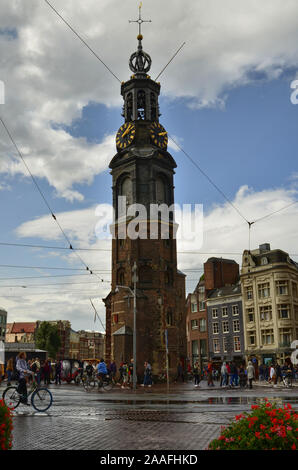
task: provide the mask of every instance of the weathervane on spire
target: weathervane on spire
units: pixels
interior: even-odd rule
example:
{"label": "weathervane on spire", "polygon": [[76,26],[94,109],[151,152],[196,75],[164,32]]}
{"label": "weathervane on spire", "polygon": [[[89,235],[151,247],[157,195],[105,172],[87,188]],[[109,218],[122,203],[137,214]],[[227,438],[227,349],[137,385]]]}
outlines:
{"label": "weathervane on spire", "polygon": [[141,13],[142,6],[142,2],[140,2],[139,9],[139,16],[138,20],[129,20],[129,23],[138,23],[139,27],[139,36],[142,36],[141,28],[143,23],[146,22],[153,22],[150,20],[143,20],[142,17],[142,11]]}
{"label": "weathervane on spire", "polygon": [[141,33],[141,27],[144,22],[151,22],[151,20],[143,20],[141,11],[142,7],[142,1],[139,6],[139,20],[129,20],[129,23],[138,23],[139,27],[139,34],[137,38],[139,42],[138,47],[138,51],[132,54],[130,58],[129,65],[130,69],[136,74],[136,78],[146,78],[146,76],[151,67],[151,58],[148,54],[143,51],[142,42],[143,37]]}

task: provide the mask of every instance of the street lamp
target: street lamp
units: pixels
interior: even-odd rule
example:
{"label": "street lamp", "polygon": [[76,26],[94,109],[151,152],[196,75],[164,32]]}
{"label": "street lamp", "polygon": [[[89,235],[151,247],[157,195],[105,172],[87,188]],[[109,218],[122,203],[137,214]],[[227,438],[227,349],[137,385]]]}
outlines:
{"label": "street lamp", "polygon": [[115,292],[118,292],[120,288],[128,290],[131,294],[132,295],[134,300],[133,305],[133,390],[136,391],[137,376],[136,373],[136,315],[137,311],[136,306],[136,284],[138,279],[137,278],[137,266],[135,261],[133,268],[132,267],[133,278],[132,278],[134,286],[134,290],[132,291],[130,287],[117,285],[116,288]]}

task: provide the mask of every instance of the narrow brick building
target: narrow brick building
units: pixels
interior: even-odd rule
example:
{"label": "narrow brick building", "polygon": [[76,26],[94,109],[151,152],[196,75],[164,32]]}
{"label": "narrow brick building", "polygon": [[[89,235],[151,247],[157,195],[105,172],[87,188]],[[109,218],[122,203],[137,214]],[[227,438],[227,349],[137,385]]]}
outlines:
{"label": "narrow brick building", "polygon": [[[125,121],[117,133],[116,142],[117,152],[110,164],[113,181],[113,203],[115,219],[112,229],[114,235],[112,243],[112,290],[104,300],[106,308],[106,360],[115,359],[117,366],[124,360],[131,361],[133,350],[133,278],[132,269],[135,263],[137,271],[136,298],[137,308],[136,323],[137,345],[137,375],[142,378],[146,359],[151,363],[154,375],[158,375],[166,370],[166,351],[165,330],[168,335],[168,349],[169,371],[172,376],[176,374],[178,361],[186,359],[185,304],[185,276],[177,270],[177,263],[174,216],[171,212],[169,221],[165,221],[159,211],[156,218],[149,220],[151,204],[163,204],[169,207],[174,203],[174,171],[176,164],[173,158],[167,150],[168,139],[166,130],[159,122],[159,104],[160,84],[152,80],[148,74],[151,64],[151,57],[143,51],[142,44],[143,36],[138,35],[138,51],[132,55],[129,64],[133,74],[130,79],[121,85],[121,93],[124,99],[123,116]],[[136,225],[140,236],[134,240],[127,232],[128,225],[137,216]],[[154,224],[156,235],[153,240],[149,232],[151,220]],[[140,212],[138,207],[131,208],[133,204],[141,204],[147,213]],[[167,228],[170,236],[164,236]]]}

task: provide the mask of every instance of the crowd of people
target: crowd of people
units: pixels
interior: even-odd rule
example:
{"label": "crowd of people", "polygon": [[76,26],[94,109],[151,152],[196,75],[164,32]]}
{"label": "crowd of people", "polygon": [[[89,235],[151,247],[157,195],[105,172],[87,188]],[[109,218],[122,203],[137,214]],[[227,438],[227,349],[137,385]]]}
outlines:
{"label": "crowd of people", "polygon": [[[253,381],[266,382],[270,384],[275,385],[282,383],[285,377],[289,378],[292,380],[298,379],[298,368],[293,365],[288,358],[282,366],[278,362],[274,363],[258,365],[249,360],[247,366],[243,363],[237,364],[233,361],[226,361],[219,365],[210,362],[201,369],[198,361],[192,367],[188,363],[187,370],[187,375],[194,380],[195,388],[199,388],[202,379],[206,379],[209,387],[215,387],[214,382],[220,382],[219,386],[223,388],[232,388],[236,387],[253,389]],[[178,364],[177,376],[184,382],[183,374],[181,374],[181,364]]]}
{"label": "crowd of people", "polygon": [[[30,383],[35,380],[38,385],[43,384],[47,386],[52,382],[60,386],[63,379],[69,382],[77,379],[78,384],[84,373],[87,377],[98,377],[103,378],[107,376],[123,389],[132,388],[133,384],[133,360],[121,362],[118,368],[114,360],[106,364],[103,358],[99,361],[91,360],[86,363],[79,362],[78,367],[71,371],[68,366],[64,371],[62,360],[51,361],[50,359],[41,360],[37,357],[26,361],[26,353],[21,352],[16,359],[10,358],[5,365],[5,373],[2,379],[6,376],[8,387],[14,379],[19,382],[19,389],[26,398],[26,383]],[[177,374],[175,382],[186,382],[190,379],[194,381],[195,388],[200,388],[201,380],[206,379],[208,387],[214,387],[216,381],[221,388],[232,388],[236,387],[252,389],[254,381],[265,382],[274,385],[281,383],[286,375],[294,380],[298,377],[298,368],[293,366],[289,359],[282,365],[275,363],[257,365],[256,362],[249,361],[247,365],[243,364],[237,364],[233,361],[226,361],[221,364],[210,362],[202,368],[197,360],[192,368],[189,362],[187,366],[180,360],[177,366]],[[141,386],[151,387],[153,383],[152,376],[152,367],[147,360],[144,364],[144,374]]]}
{"label": "crowd of people", "polygon": [[[7,386],[11,385],[12,380],[18,381],[24,378],[24,372],[20,372],[19,365],[22,364],[22,370],[26,371],[26,382],[30,384],[34,379],[38,385],[42,384],[47,385],[54,383],[60,386],[62,381],[70,382],[78,377],[78,384],[84,373],[88,378],[96,376],[102,378],[108,375],[116,384],[120,385],[123,389],[132,387],[133,383],[133,360],[121,362],[118,368],[114,360],[106,364],[102,358],[99,362],[96,360],[90,360],[84,363],[78,360],[78,367],[72,368],[67,363],[67,367],[63,367],[64,360],[51,361],[51,359],[41,360],[37,357],[26,361],[26,352],[21,352],[16,359],[10,358],[5,365],[4,370],[4,374],[0,377],[0,381],[7,377]],[[150,364],[147,360],[144,364],[144,376],[142,386],[152,387],[152,369]],[[20,364],[20,360],[25,361]]]}

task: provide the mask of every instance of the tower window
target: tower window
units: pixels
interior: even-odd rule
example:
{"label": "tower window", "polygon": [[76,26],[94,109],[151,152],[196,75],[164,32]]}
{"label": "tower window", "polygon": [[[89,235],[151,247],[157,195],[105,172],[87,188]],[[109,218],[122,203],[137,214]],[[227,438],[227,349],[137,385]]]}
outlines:
{"label": "tower window", "polygon": [[165,185],[163,179],[160,177],[159,176],[156,180],[156,200],[157,204],[160,204],[165,202]]}
{"label": "tower window", "polygon": [[126,103],[126,115],[127,121],[132,121],[133,109],[133,98],[132,93],[128,93]]}
{"label": "tower window", "polygon": [[165,275],[165,281],[166,285],[171,286],[173,285],[173,271],[169,268],[167,268]]}
{"label": "tower window", "polygon": [[167,311],[167,317],[166,319],[167,325],[172,326],[173,326],[173,313],[171,309],[169,308]]}
{"label": "tower window", "polygon": [[148,284],[152,283],[152,270],[150,266],[142,266],[139,270],[139,274],[140,282],[143,284]]}
{"label": "tower window", "polygon": [[151,93],[150,97],[151,113],[151,119],[152,121],[156,121],[157,119],[157,102],[156,97],[154,93]]}
{"label": "tower window", "polygon": [[139,90],[137,94],[137,115],[138,120],[145,120],[146,116],[146,95],[144,91],[145,90]]}
{"label": "tower window", "polygon": [[119,269],[117,275],[117,284],[123,286],[125,285],[125,273],[123,269]]}

